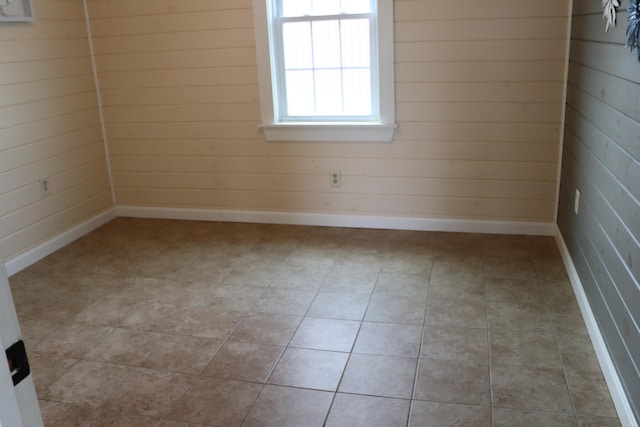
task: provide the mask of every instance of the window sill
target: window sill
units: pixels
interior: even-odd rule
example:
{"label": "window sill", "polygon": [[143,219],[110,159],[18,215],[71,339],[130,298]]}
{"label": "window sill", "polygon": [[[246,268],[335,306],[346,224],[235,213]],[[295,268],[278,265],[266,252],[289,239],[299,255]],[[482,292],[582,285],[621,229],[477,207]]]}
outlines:
{"label": "window sill", "polygon": [[262,124],[258,127],[263,130],[265,136],[268,141],[305,141],[328,142],[392,142],[397,124],[369,123],[341,123],[337,122],[327,123],[306,123],[282,123]]}

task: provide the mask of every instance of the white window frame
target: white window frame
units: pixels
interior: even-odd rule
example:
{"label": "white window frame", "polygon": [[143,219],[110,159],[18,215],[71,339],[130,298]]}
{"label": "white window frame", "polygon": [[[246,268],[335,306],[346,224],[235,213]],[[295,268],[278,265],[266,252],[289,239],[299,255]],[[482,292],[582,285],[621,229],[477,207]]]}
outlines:
{"label": "white window frame", "polygon": [[274,38],[270,21],[274,16],[272,8],[273,0],[253,0],[257,63],[258,67],[261,121],[260,127],[268,141],[333,141],[392,142],[395,129],[395,99],[393,21],[393,0],[377,0],[376,22],[377,28],[377,53],[371,60],[377,60],[378,74],[378,96],[379,120],[347,121],[316,120],[308,122],[298,121],[281,121],[275,105],[276,77],[276,64],[271,58],[271,54],[274,50]]}

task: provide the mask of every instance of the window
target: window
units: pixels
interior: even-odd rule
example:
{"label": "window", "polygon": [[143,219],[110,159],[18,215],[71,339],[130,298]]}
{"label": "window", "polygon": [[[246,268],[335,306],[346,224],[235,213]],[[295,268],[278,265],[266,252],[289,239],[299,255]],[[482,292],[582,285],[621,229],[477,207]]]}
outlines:
{"label": "window", "polygon": [[395,129],[393,59],[393,0],[254,0],[254,7],[262,121],[262,127],[268,140],[363,141],[391,141]]}

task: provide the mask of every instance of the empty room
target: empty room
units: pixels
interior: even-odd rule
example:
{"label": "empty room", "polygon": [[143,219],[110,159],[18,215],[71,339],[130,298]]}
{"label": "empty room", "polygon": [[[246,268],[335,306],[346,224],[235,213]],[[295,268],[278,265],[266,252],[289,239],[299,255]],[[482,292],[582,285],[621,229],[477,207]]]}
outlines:
{"label": "empty room", "polygon": [[0,427],[77,426],[320,426],[637,427],[640,416],[640,12],[639,0],[459,0],[0,0],[0,343],[7,357],[0,357]]}

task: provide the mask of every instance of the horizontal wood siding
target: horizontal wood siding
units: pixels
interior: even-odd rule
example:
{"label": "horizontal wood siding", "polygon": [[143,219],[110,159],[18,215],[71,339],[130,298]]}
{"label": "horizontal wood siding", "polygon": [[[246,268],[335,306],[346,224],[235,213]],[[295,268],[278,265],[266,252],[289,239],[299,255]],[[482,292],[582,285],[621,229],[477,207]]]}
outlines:
{"label": "horizontal wood siding", "polygon": [[[0,28],[0,251],[5,261],[100,213],[112,205],[90,56],[82,2],[73,0],[34,0],[35,23],[3,23]],[[50,192],[46,197],[41,194],[39,179],[49,178]]]}
{"label": "horizontal wood siding", "polygon": [[[450,1],[395,0],[396,93],[398,130],[393,144],[345,143],[267,143],[258,128],[260,117],[252,5],[251,0],[136,0],[88,0],[106,121],[118,205],[277,211],[545,222],[554,220],[568,15],[566,0],[521,1],[491,0],[480,7],[472,0]],[[342,170],[343,186],[331,188],[328,173],[336,169]]]}
{"label": "horizontal wood siding", "polygon": [[[624,48],[627,13],[621,6],[617,26],[605,34],[600,0],[589,0],[574,4],[567,101],[567,111],[560,195],[559,224],[573,259],[616,368],[627,393],[636,417],[640,419],[640,316],[639,306],[640,296],[640,79],[640,65],[635,54]],[[574,213],[575,189],[581,192],[579,214]]]}

